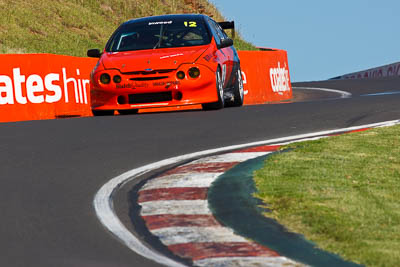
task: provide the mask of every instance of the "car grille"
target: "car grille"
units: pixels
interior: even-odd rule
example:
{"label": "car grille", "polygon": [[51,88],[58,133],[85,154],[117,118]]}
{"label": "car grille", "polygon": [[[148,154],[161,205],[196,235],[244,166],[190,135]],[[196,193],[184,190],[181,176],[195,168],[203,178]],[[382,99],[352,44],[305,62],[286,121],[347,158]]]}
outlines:
{"label": "car grille", "polygon": [[171,101],[172,99],[172,92],[168,91],[168,92],[151,93],[135,94],[131,94],[128,96],[129,102],[129,104],[136,104],[153,103],[158,102]]}
{"label": "car grille", "polygon": [[157,77],[144,77],[130,78],[130,80],[135,81],[145,81],[158,80],[167,78],[170,76],[159,76]]}

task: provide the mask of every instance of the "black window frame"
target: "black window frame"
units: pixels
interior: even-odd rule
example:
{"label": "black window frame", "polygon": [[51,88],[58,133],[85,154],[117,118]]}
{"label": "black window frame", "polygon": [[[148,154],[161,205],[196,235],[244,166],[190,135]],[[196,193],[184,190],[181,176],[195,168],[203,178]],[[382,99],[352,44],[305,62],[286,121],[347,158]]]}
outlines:
{"label": "black window frame", "polygon": [[[116,36],[124,27],[128,27],[129,24],[133,24],[136,22],[132,21],[130,21],[122,24],[116,29],[107,42],[105,47],[105,51],[113,53],[114,52],[124,52],[131,51],[148,50],[146,49],[131,50],[123,51],[112,51],[112,45]],[[189,21],[195,19],[202,22],[204,28],[207,32],[209,39],[204,44],[196,45],[192,45],[194,46],[198,46],[209,45],[212,40],[212,36],[214,36],[212,32],[210,32],[209,24],[207,22],[204,18],[205,17],[195,18],[189,18],[188,16],[187,20]],[[175,46],[171,47],[167,47],[170,48],[191,47],[193,46]],[[179,18],[179,20],[185,19],[183,18]],[[170,18],[164,18],[167,20]],[[173,18],[170,19],[173,20]]]}

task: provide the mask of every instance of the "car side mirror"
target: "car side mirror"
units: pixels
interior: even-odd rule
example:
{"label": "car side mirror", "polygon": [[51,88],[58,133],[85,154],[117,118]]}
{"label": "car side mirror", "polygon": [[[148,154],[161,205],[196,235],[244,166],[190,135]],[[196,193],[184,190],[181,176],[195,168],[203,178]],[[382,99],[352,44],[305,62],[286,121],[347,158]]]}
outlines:
{"label": "car side mirror", "polygon": [[227,39],[225,39],[221,40],[221,44],[219,45],[219,49],[220,49],[232,46],[233,44],[233,40],[229,38]]}
{"label": "car side mirror", "polygon": [[101,53],[99,49],[90,49],[87,51],[87,55],[88,57],[99,58],[101,57]]}

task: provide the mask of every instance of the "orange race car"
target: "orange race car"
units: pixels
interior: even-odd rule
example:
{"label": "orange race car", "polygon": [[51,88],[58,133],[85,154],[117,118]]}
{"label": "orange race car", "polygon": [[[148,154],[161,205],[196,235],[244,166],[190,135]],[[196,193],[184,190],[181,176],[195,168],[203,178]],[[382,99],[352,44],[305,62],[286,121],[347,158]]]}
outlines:
{"label": "orange race car", "polygon": [[202,104],[203,109],[219,109],[225,106],[241,106],[243,102],[243,83],[240,66],[240,61],[232,41],[222,29],[234,28],[234,22],[225,22],[217,23],[209,17],[204,15],[165,15],[136,19],[125,22],[113,33],[102,53],[97,49],[88,50],[88,56],[100,58],[91,75],[91,107],[94,115],[112,115],[116,109],[121,114],[128,114],[137,113],[138,109],[187,105]]}

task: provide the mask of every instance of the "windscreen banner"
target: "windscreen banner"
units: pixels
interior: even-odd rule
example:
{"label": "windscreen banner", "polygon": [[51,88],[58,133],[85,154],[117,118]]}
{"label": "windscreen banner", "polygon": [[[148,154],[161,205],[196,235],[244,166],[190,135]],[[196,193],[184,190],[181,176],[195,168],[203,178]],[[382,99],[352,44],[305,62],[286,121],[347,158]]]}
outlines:
{"label": "windscreen banner", "polygon": [[12,55],[2,54],[0,58],[0,122],[18,121],[27,120],[38,120],[91,115],[89,94],[90,92],[90,73],[97,61],[96,59],[83,58],[67,56],[47,54]]}

